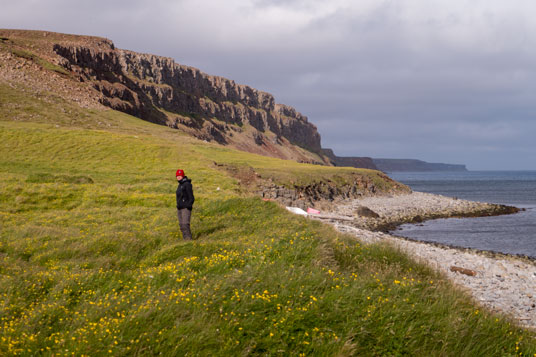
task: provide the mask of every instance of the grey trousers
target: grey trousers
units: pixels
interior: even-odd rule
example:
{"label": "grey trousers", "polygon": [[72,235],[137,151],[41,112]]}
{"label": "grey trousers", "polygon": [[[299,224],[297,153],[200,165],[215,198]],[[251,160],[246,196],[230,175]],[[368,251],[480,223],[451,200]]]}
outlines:
{"label": "grey trousers", "polygon": [[190,227],[191,210],[184,208],[186,209],[178,209],[177,212],[179,223],[180,228],[184,240],[192,240],[192,237]]}

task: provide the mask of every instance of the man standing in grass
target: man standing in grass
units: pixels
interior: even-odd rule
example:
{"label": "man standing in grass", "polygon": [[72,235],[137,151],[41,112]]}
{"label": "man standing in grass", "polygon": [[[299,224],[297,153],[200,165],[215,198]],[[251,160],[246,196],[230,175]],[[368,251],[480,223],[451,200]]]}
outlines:
{"label": "man standing in grass", "polygon": [[195,199],[193,194],[193,190],[191,180],[186,177],[183,170],[179,169],[176,173],[176,178],[179,184],[176,191],[176,198],[178,214],[178,218],[181,232],[184,240],[192,240],[192,237],[190,227],[190,223],[191,213],[193,205]]}

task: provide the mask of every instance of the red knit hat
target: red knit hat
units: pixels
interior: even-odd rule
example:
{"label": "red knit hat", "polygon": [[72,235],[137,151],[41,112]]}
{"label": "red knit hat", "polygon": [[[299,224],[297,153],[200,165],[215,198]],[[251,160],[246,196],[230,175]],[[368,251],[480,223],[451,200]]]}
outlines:
{"label": "red knit hat", "polygon": [[176,171],[176,176],[182,176],[184,177],[185,175],[183,170],[179,169]]}

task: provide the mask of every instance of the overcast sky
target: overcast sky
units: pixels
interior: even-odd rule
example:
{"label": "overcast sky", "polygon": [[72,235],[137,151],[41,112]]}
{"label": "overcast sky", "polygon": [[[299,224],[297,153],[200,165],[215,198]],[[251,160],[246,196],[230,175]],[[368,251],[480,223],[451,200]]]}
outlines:
{"label": "overcast sky", "polygon": [[194,66],[209,74],[220,75],[273,94],[277,102],[294,106],[319,128],[323,147],[333,148],[339,156],[368,156],[380,158],[414,158],[432,162],[463,163],[470,169],[536,169],[536,2],[532,0],[394,0],[390,1],[370,0],[220,0],[83,1],[67,0],[5,0],[0,11],[0,27],[32,29],[101,36],[112,39],[117,47],[172,57],[179,63]]}

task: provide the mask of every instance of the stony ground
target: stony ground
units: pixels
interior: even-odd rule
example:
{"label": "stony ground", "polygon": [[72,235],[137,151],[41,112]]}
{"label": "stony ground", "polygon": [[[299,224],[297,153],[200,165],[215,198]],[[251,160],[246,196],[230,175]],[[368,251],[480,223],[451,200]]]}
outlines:
{"label": "stony ground", "polygon": [[517,208],[508,206],[464,200],[420,192],[388,196],[374,196],[344,201],[336,206],[334,214],[351,217],[353,226],[370,230],[377,230],[388,231],[403,223],[414,223],[436,218],[482,216],[487,216],[518,212]]}
{"label": "stony ground", "polygon": [[[73,80],[68,76],[44,69],[38,64],[26,59],[18,57],[12,54],[7,46],[0,46],[0,83],[4,83],[14,88],[22,88],[22,90],[37,94],[45,100],[56,100],[58,97],[68,101],[76,103],[82,108],[95,109],[105,109],[99,102],[100,94],[90,87],[84,84]],[[5,103],[5,105],[12,106],[16,106],[18,103]]]}
{"label": "stony ground", "polygon": [[[348,201],[340,205],[336,211],[322,216],[324,221],[330,222],[340,231],[354,234],[361,240],[367,243],[378,242],[388,242],[442,272],[457,285],[467,289],[478,302],[494,311],[509,314],[523,326],[536,328],[536,262],[512,256],[444,247],[432,244],[411,241],[380,232],[376,232],[363,228],[371,225],[370,222],[375,220],[384,222],[405,220],[418,215],[425,218],[431,215],[458,216],[465,212],[469,215],[473,212],[488,208],[489,204],[456,199],[437,195],[415,192],[411,194],[389,197],[371,197]],[[355,212],[365,206],[380,216],[375,218],[356,217]],[[465,269],[470,273],[477,273],[473,276],[451,271],[452,266]]]}

